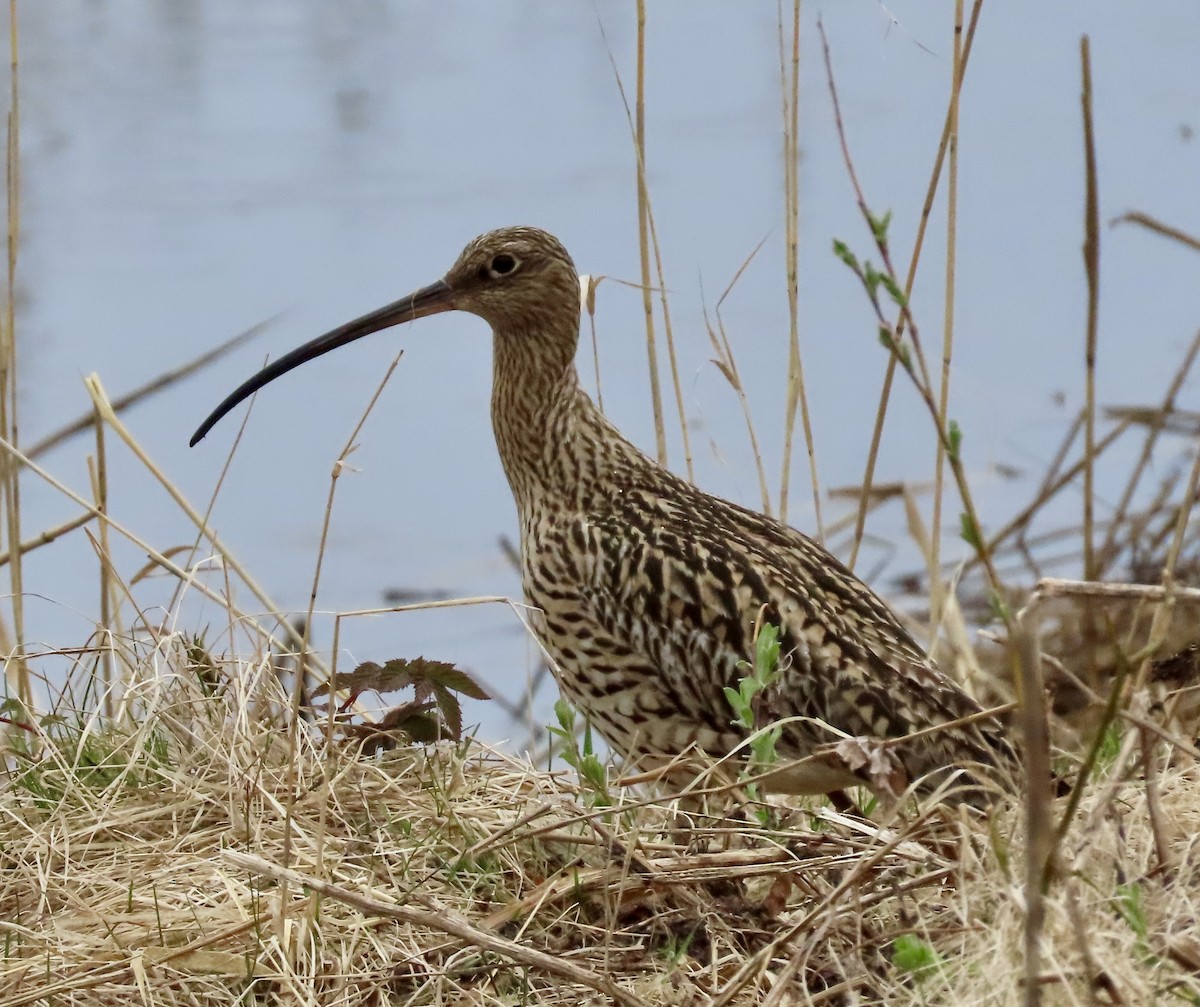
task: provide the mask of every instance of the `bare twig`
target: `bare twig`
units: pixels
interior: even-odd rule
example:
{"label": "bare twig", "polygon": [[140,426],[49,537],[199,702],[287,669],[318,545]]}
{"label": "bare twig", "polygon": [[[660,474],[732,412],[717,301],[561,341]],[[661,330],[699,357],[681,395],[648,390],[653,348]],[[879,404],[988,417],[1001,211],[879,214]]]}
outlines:
{"label": "bare twig", "polygon": [[[52,542],[63,535],[77,529],[93,519],[93,513],[83,513],[59,525],[46,530],[20,544],[20,553],[26,554]],[[10,562],[11,552],[7,552],[0,556],[0,566]]]}
{"label": "bare twig", "polygon": [[1171,871],[1179,862],[1166,833],[1160,795],[1159,782],[1160,771],[1157,753],[1157,742],[1151,731],[1141,728],[1139,737],[1146,792],[1147,815],[1151,827],[1159,869]]}
{"label": "bare twig", "polygon": [[[1124,520],[1142,476],[1148,467],[1155,447],[1162,432],[1168,428],[1169,417],[1175,412],[1176,399],[1200,351],[1200,331],[1193,339],[1181,364],[1174,375],[1160,406],[1147,417],[1148,429],[1140,454],[1110,521],[1103,543],[1096,557],[1097,576],[1101,575],[1115,561],[1118,550],[1116,535]],[[1116,410],[1108,409],[1105,414],[1111,417],[1117,415]],[[1121,419],[1133,419],[1131,415],[1127,413]]]}
{"label": "bare twig", "polygon": [[1196,251],[1200,251],[1200,239],[1144,213],[1136,211],[1132,211],[1113,219],[1110,223],[1113,226],[1124,223],[1135,224],[1178,242]]}
{"label": "bare twig", "polygon": [[1099,296],[1099,217],[1095,142],[1092,115],[1092,87],[1089,38],[1085,34],[1080,41],[1082,76],[1081,100],[1083,119],[1086,188],[1083,254],[1087,280],[1086,367],[1085,442],[1083,484],[1083,520],[1084,580],[1094,580],[1098,577],[1094,537],[1094,466],[1096,439],[1096,396],[1095,381]]}
{"label": "bare twig", "polygon": [[737,395],[749,436],[758,479],[763,512],[769,516],[772,512],[765,471],[748,399],[725,328],[721,312],[722,305],[765,242],[765,237],[750,253],[742,263],[721,295],[716,306],[717,328],[715,331],[705,309],[705,325],[716,357],[713,362],[721,372]]}

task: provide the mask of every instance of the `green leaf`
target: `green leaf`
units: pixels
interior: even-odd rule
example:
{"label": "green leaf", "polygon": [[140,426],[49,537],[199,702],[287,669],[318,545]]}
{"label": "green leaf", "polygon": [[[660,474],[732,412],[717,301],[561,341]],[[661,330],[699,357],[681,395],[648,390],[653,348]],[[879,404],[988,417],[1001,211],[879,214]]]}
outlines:
{"label": "green leaf", "polygon": [[745,727],[753,727],[752,713],[741,693],[740,688],[736,690],[730,687],[724,687],[724,694],[735,716],[735,723]]}
{"label": "green leaf", "polygon": [[1111,766],[1115,761],[1120,751],[1123,740],[1123,731],[1116,721],[1108,725],[1097,753],[1097,766],[1104,768]]}
{"label": "green leaf", "polygon": [[892,212],[889,210],[880,217],[876,217],[868,212],[868,217],[873,236],[877,243],[881,245],[887,245],[887,234],[892,217]]}
{"label": "green leaf", "polygon": [[447,732],[452,739],[456,741],[461,739],[462,729],[462,716],[461,705],[457,697],[445,686],[433,681],[432,686],[434,698],[446,726]]}
{"label": "green leaf", "polygon": [[884,277],[868,260],[862,270],[863,280],[873,299],[877,296],[877,290]]}
{"label": "green leaf", "polygon": [[948,425],[948,445],[947,454],[952,461],[957,463],[960,459],[960,451],[962,439],[962,432],[955,420],[951,419]]}
{"label": "green leaf", "polygon": [[890,274],[881,274],[880,278],[883,285],[896,305],[901,308],[906,308],[908,304],[907,298],[904,293],[895,280]]}
{"label": "green leaf", "polygon": [[417,657],[413,658],[393,658],[382,665],[371,661],[360,663],[351,673],[340,673],[330,682],[321,683],[313,691],[313,697],[319,697],[330,691],[344,691],[355,697],[365,691],[384,693],[412,687],[419,698],[426,697],[433,686],[439,685],[475,699],[486,700],[491,698],[487,691],[468,674],[450,663]]}
{"label": "green leaf", "polygon": [[1117,907],[1118,911],[1129,927],[1143,942],[1148,934],[1148,925],[1142,901],[1142,887],[1135,883],[1117,885]]}
{"label": "green leaf", "polygon": [[896,342],[893,331],[889,325],[880,325],[878,331],[879,342],[892,353],[906,370],[911,373],[912,369],[911,360],[908,349],[904,344]]}
{"label": "green leaf", "polygon": [[1001,622],[1007,623],[1011,622],[1012,616],[1011,608],[1006,600],[994,589],[990,589],[988,593],[988,601],[989,607],[995,619]]}
{"label": "green leaf", "polygon": [[983,547],[982,539],[977,525],[969,513],[963,512],[960,516],[961,529],[960,534],[964,541],[965,541],[979,552]]}
{"label": "green leaf", "polygon": [[476,700],[490,700],[492,696],[471,675],[454,665],[441,662],[428,661],[426,675],[429,682],[436,687],[440,686]]}
{"label": "green leaf", "polygon": [[750,739],[750,745],[753,763],[760,768],[764,768],[774,764],[777,760],[777,745],[782,732],[782,725],[775,725],[770,728],[758,733]]}
{"label": "green leaf", "polygon": [[555,715],[564,737],[574,735],[575,711],[566,699],[560,698],[554,704]]}
{"label": "green leaf", "polygon": [[861,275],[861,270],[859,266],[857,258],[846,243],[838,239],[834,239],[833,244],[833,250],[835,255],[848,266],[857,273]]}
{"label": "green leaf", "polygon": [[1009,840],[1003,833],[997,820],[998,816],[991,816],[988,820],[988,827],[990,846],[1002,873],[1006,876],[1010,874],[1012,862]]}
{"label": "green leaf", "polygon": [[769,684],[776,671],[780,652],[780,632],[778,627],[767,622],[761,627],[756,642],[755,670],[758,681],[762,684]]}
{"label": "green leaf", "polygon": [[942,964],[942,958],[929,943],[912,934],[898,936],[893,944],[892,957],[893,963],[898,970],[917,979],[925,979]]}
{"label": "green leaf", "polygon": [[603,792],[607,785],[607,774],[604,764],[594,755],[587,755],[583,759],[579,768],[580,774],[586,782],[592,786],[595,790]]}
{"label": "green leaf", "polygon": [[592,729],[590,720],[585,720],[584,727],[584,734],[582,752],[585,758],[589,758],[594,755],[594,751]]}

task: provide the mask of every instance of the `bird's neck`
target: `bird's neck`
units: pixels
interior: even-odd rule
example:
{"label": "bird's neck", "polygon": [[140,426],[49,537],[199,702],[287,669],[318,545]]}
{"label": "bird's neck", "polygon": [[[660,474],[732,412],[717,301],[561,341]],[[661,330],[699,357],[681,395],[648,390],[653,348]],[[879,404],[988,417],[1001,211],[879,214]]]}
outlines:
{"label": "bird's neck", "polygon": [[[609,425],[580,386],[574,360],[574,343],[542,344],[534,333],[505,333],[494,338],[494,370],[491,408],[494,432],[500,457],[522,517],[538,505],[577,507],[614,449],[625,443],[616,430]],[[628,444],[628,450],[638,456],[637,450]]]}

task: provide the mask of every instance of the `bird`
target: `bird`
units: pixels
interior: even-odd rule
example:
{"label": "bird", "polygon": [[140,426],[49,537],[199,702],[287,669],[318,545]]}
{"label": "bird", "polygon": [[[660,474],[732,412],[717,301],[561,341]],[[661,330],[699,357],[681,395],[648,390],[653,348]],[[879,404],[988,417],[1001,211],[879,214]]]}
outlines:
{"label": "bird", "polygon": [[[936,667],[884,600],[815,540],[781,521],[705,492],[658,463],[623,436],[582,389],[575,362],[580,330],[580,277],[564,245],[546,230],[521,225],[489,231],[471,240],[442,279],[288,352],[243,383],[213,410],[190,439],[193,447],[236,405],[289,370],[376,331],[453,309],[481,317],[493,332],[492,422],[499,456],[515,501],[520,533],[521,580],[533,630],[549,658],[562,694],[629,765],[646,770],[683,765],[693,756],[720,759],[745,751],[749,729],[734,717],[726,691],[745,678],[761,625],[776,626],[781,654],[775,676],[756,698],[756,722],[779,725],[769,789],[790,794],[836,793],[863,783],[876,791],[936,793],[946,803],[988,807],[1017,760],[1002,723]],[[864,765],[873,753],[887,752],[886,785]],[[845,742],[858,743],[860,758],[846,756]]]}

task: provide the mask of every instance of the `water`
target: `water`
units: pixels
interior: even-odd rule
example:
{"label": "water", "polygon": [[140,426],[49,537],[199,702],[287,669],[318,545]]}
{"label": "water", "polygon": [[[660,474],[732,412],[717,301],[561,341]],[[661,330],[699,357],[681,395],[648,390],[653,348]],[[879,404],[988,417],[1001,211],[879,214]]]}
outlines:
{"label": "water", "polygon": [[[89,407],[80,377],[96,370],[114,396],[280,310],[285,315],[250,347],[126,415],[136,437],[197,506],[210,497],[242,413],[190,451],[186,439],[210,408],[265,359],[440,276],[469,237],[492,226],[533,222],[560,235],[584,272],[638,278],[634,152],[613,66],[633,93],[635,26],[627,4],[428,5],[304,0],[104,5],[74,0],[21,4],[22,231],[19,300],[22,441],[29,443]],[[1140,10],[1009,1],[985,9],[962,103],[956,346],[952,405],[985,521],[997,524],[1024,500],[1083,396],[1082,154],[1077,36],[1092,34],[1102,215],[1139,208],[1193,232],[1200,230],[1200,80],[1193,71],[1200,10],[1183,1]],[[476,318],[448,315],[369,339],[289,375],[261,395],[212,514],[222,537],[285,610],[306,609],[332,465],[390,359],[406,351],[339,484],[317,607],[329,611],[377,606],[386,588],[518,596],[519,583],[496,541],[515,534],[514,509],[490,438],[488,332]],[[736,399],[711,362],[703,316],[759,241],[767,242],[722,309],[750,396],[773,492],[778,490],[786,352],[778,41],[774,3],[653,5],[648,28],[648,166],[701,485],[754,506],[757,483]],[[860,480],[885,358],[857,282],[829,251],[834,236],[871,255],[838,148],[814,18],[825,18],[856,167],[874,209],[892,209],[895,257],[905,265],[943,118],[950,68],[950,21],[941,4],[806,4],[802,80],[801,324],[821,478],[826,487]],[[1157,399],[1200,318],[1200,288],[1189,252],[1128,226],[1104,231],[1099,399],[1134,404]],[[507,696],[519,697],[538,656],[510,612],[499,607],[355,619],[342,626],[342,663],[410,654],[459,661]],[[78,644],[93,629],[97,599],[94,550],[78,532],[26,561],[29,637],[39,645]],[[600,285],[599,335],[605,408],[637,444],[654,445],[639,294],[612,282]],[[161,550],[191,542],[194,532],[141,466],[110,437],[111,512]],[[905,390],[895,404],[878,478],[929,479],[935,445],[919,402]],[[941,340],[943,216],[938,204],[913,305],[931,353]],[[74,515],[78,508],[31,478],[25,485],[25,536]],[[87,496],[86,437],[42,459],[58,477]],[[805,458],[797,453],[790,520],[806,530],[814,524]],[[913,553],[875,545],[864,558],[885,585]],[[904,545],[898,507],[873,520],[871,531]],[[184,622],[220,637],[219,610],[199,605]],[[127,578],[145,562],[138,549],[120,542],[116,562]],[[133,589],[143,606],[162,602],[170,585],[152,580]],[[475,706],[489,738],[509,731],[503,717]],[[996,462],[1024,469],[1023,481],[1000,479]],[[682,469],[679,435],[671,431],[671,466]],[[332,620],[323,617],[315,638],[328,647]]]}

